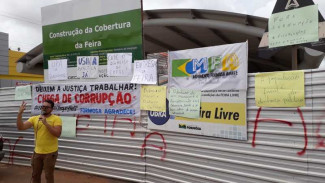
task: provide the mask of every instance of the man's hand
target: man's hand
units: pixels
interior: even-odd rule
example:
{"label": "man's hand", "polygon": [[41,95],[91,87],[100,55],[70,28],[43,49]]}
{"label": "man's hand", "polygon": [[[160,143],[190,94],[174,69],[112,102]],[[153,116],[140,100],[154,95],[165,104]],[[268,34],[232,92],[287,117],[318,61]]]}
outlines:
{"label": "man's hand", "polygon": [[22,102],[22,103],[20,107],[18,112],[16,126],[17,124],[17,129],[20,130],[25,130],[32,127],[32,123],[28,121],[23,122],[22,120],[22,116],[25,109],[26,109],[26,105],[27,103],[23,101]]}
{"label": "man's hand", "polygon": [[39,118],[45,126],[48,124],[46,120],[46,117],[43,115],[42,114]]}
{"label": "man's hand", "polygon": [[23,101],[22,102],[22,103],[19,109],[18,113],[21,114],[23,113],[26,108],[27,103]]}
{"label": "man's hand", "polygon": [[58,138],[60,137],[62,129],[62,126],[52,126],[46,121],[46,117],[42,115],[39,118],[50,133],[54,136]]}

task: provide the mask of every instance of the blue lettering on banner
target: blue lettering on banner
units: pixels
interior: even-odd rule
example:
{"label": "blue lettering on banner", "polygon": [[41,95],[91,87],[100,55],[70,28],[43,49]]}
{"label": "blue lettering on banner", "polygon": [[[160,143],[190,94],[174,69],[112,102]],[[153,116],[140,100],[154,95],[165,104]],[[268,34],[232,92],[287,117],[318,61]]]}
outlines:
{"label": "blue lettering on banner", "polygon": [[159,125],[163,125],[170,119],[169,110],[169,106],[168,108],[169,102],[166,98],[166,112],[149,111],[148,112],[149,118],[154,124]]}
{"label": "blue lettering on banner", "polygon": [[102,114],[102,109],[94,108],[80,108],[80,113],[85,114]]}
{"label": "blue lettering on banner", "polygon": [[105,114],[118,115],[118,114],[125,115],[134,115],[135,113],[135,109],[105,109],[104,112]]}

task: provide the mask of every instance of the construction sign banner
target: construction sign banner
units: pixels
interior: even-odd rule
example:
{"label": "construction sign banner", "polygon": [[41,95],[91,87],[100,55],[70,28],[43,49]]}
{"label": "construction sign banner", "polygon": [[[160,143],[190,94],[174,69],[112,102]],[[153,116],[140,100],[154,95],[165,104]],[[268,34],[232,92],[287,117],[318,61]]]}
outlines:
{"label": "construction sign banner", "polygon": [[169,73],[169,89],[174,88],[198,90],[201,91],[200,111],[198,119],[192,119],[185,117],[174,116],[170,113],[149,111],[149,117],[150,121],[147,126],[151,129],[156,129],[184,133],[218,137],[241,140],[247,140],[246,104],[247,88],[247,75],[248,45],[247,43],[241,43],[219,46],[169,52],[169,63],[172,67]]}
{"label": "construction sign banner", "polygon": [[[45,7],[42,8],[42,28],[43,36],[44,70],[45,82],[55,83],[55,81],[50,81],[48,77],[48,60],[53,60],[68,59],[68,82],[85,82],[130,81],[131,76],[126,76],[112,77],[107,74],[107,53],[132,53],[133,60],[139,60],[143,59],[142,36],[142,15],[141,0],[119,0],[118,3],[114,0],[106,0],[86,1],[75,0]],[[78,75],[77,58],[84,56],[99,56],[98,68],[90,77],[83,75]]]}
{"label": "construction sign banner", "polygon": [[55,104],[53,113],[58,114],[80,114],[103,115],[117,115],[140,116],[140,91],[141,87],[139,85],[130,83],[79,83],[77,84],[41,84],[33,85],[32,94],[33,92],[33,102],[31,110],[33,114],[40,114],[43,102],[47,99],[53,100]]}

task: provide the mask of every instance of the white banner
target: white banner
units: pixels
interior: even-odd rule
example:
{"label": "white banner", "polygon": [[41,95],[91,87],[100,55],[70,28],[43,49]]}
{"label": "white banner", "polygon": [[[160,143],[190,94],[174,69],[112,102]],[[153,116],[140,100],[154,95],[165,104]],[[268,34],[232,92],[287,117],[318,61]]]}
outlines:
{"label": "white banner", "polygon": [[59,114],[80,114],[103,115],[117,115],[140,116],[140,85],[129,83],[80,83],[76,84],[40,84],[34,85],[32,90],[33,96],[32,113],[40,115],[42,103],[47,99],[51,99],[55,102],[54,113]]}
{"label": "white banner", "polygon": [[192,119],[170,115],[168,112],[157,112],[149,111],[149,117],[150,121],[147,126],[151,129],[155,129],[185,133],[242,140],[247,140],[246,104],[247,84],[247,73],[248,43],[242,43],[227,45],[202,48],[178,51],[169,52],[169,65],[171,66],[169,72],[169,88],[179,88],[186,89],[201,90],[200,116],[199,119]]}

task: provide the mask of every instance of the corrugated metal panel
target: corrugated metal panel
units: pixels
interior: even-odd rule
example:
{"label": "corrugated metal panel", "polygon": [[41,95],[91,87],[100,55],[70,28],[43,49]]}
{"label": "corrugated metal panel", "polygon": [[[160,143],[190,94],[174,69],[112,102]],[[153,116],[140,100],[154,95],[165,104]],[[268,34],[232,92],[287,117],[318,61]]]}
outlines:
{"label": "corrugated metal panel", "polygon": [[8,44],[8,34],[4,33],[1,33],[0,31],[0,51],[1,49],[0,54],[0,74],[8,74],[8,47],[9,49]]}
{"label": "corrugated metal panel", "polygon": [[[77,133],[77,138],[59,138],[59,155],[56,166],[58,168],[90,173],[110,177],[138,182],[145,182],[145,160],[141,155],[143,140],[146,134],[146,124],[140,123],[138,119],[101,116],[78,116]],[[0,91],[0,132],[3,136],[5,141],[4,145],[5,157],[2,162],[24,165],[30,165],[30,157],[33,151],[34,136],[32,128],[22,132],[16,130],[16,115],[21,101],[14,101],[14,88],[2,88]],[[26,102],[28,103],[23,120],[27,120],[30,115],[31,100]]]}
{"label": "corrugated metal panel", "polygon": [[[167,147],[165,160],[161,160],[163,151],[154,147],[150,147],[146,149],[147,174],[146,181],[151,182],[253,182],[325,182],[324,165],[324,160],[319,158],[323,151],[314,150],[314,146],[312,142],[313,136],[313,109],[312,73],[309,69],[305,73],[305,86],[306,106],[299,109],[295,108],[264,108],[260,110],[259,121],[255,132],[255,122],[259,109],[255,105],[254,74],[249,74],[248,101],[247,99],[248,113],[247,117],[248,123],[248,141],[237,141],[225,139],[188,135],[159,131],[164,137]],[[162,146],[159,136],[152,138],[149,141],[157,146]],[[311,171],[311,161],[317,164],[317,171]],[[305,144],[305,136],[308,141],[307,150],[303,151]],[[291,126],[287,124],[278,122],[284,120],[290,122]],[[253,144],[253,140],[254,132],[256,136]],[[312,159],[310,154],[315,154]]]}
{"label": "corrugated metal panel", "polygon": [[[325,124],[325,93],[324,70],[305,70],[305,88],[306,106],[301,108],[264,108],[260,109],[255,106],[254,79],[254,74],[250,74],[248,80],[249,84],[247,101],[248,141],[241,141],[160,131],[147,131],[147,116],[143,115],[140,121],[136,119],[117,119],[113,117],[99,116],[79,116],[77,139],[61,138],[59,142],[60,154],[56,167],[140,182],[156,183],[175,182],[241,182],[303,182],[320,183],[325,182]],[[20,102],[13,100],[13,88],[0,89],[0,131],[6,140],[5,144],[6,158],[1,162],[28,165],[33,148],[33,134],[31,130],[19,132],[15,129],[16,114]],[[30,114],[29,107],[25,114],[25,120]],[[7,144],[10,139],[10,146]],[[141,157],[142,153],[145,158]]]}

